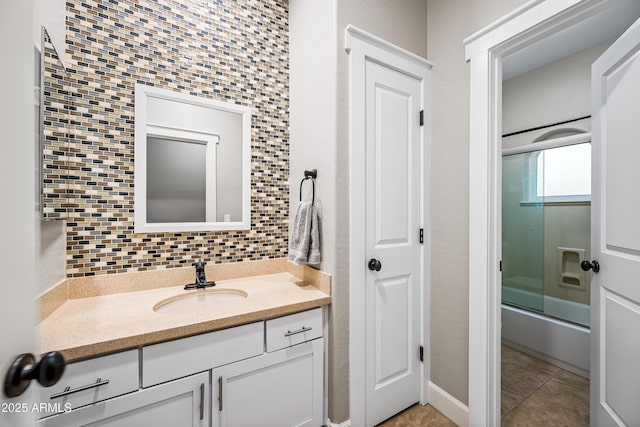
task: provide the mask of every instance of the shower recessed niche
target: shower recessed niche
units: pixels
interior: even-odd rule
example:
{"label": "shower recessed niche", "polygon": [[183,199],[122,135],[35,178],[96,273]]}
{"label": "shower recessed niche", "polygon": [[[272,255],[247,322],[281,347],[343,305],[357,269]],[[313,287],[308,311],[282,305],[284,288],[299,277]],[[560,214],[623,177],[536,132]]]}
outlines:
{"label": "shower recessed niche", "polygon": [[557,247],[558,255],[558,286],[573,289],[585,291],[587,290],[586,283],[586,273],[579,267],[582,260],[586,259],[584,249],[577,248]]}

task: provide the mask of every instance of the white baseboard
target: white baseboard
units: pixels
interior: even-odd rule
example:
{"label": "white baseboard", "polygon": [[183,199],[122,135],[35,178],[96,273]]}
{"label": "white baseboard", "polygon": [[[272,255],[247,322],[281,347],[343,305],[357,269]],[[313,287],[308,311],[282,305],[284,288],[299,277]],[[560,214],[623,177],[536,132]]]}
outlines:
{"label": "white baseboard", "polygon": [[[445,391],[430,381],[427,389],[428,403],[450,419],[460,427],[469,427],[469,420],[468,407]],[[333,423],[329,420],[328,427],[351,427],[350,419],[341,423]]]}
{"label": "white baseboard", "polygon": [[468,406],[464,404],[439,387],[433,383],[429,381],[427,393],[428,403],[434,407],[444,415],[450,419],[460,427],[469,427],[469,417]]}

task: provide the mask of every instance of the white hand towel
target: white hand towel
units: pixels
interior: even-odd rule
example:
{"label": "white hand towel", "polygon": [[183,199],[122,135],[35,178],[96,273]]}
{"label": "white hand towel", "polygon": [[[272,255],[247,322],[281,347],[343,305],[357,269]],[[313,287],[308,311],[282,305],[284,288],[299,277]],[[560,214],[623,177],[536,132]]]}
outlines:
{"label": "white hand towel", "polygon": [[317,206],[312,204],[311,223],[311,229],[310,231],[311,237],[308,260],[307,261],[308,264],[319,264],[321,260],[321,246],[320,242],[321,234],[321,218]]}
{"label": "white hand towel", "polygon": [[311,245],[311,238],[312,218],[313,204],[309,201],[299,202],[293,222],[291,235],[289,241],[289,249],[288,260],[296,265],[303,265],[307,262]]}
{"label": "white hand towel", "polygon": [[295,216],[293,220],[291,236],[289,242],[289,251],[288,260],[296,265],[313,264],[319,264],[321,260],[321,217],[317,206],[311,202],[300,202],[297,208]]}

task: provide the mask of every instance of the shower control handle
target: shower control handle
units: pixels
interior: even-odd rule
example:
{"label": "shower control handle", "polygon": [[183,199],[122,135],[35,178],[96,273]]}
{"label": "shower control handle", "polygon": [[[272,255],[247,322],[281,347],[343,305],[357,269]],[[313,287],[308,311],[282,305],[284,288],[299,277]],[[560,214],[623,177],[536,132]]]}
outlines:
{"label": "shower control handle", "polygon": [[582,270],[586,272],[587,271],[591,270],[595,273],[599,272],[600,268],[599,264],[597,260],[590,261],[586,260],[583,260],[580,265]]}
{"label": "shower control handle", "polygon": [[380,271],[382,265],[380,261],[374,258],[373,258],[369,260],[368,265],[369,270],[374,271]]}

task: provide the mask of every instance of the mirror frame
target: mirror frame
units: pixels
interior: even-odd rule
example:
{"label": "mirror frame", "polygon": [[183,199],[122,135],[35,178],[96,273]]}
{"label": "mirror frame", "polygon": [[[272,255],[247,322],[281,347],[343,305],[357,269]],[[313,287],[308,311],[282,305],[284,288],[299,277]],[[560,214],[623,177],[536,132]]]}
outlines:
{"label": "mirror frame", "polygon": [[[250,180],[251,170],[251,108],[243,106],[177,92],[137,83],[135,87],[135,136],[134,157],[135,161],[134,178],[134,233],[174,232],[191,232],[225,230],[249,230],[251,226],[251,184]],[[149,98],[156,98],[173,101],[196,106],[238,114],[242,115],[242,210],[242,221],[224,222],[186,222],[152,223],[147,222],[147,163],[147,137],[154,135],[154,131],[160,124],[147,122],[147,102]],[[179,130],[202,133],[193,129],[175,129]]]}

